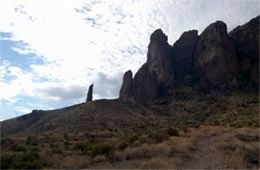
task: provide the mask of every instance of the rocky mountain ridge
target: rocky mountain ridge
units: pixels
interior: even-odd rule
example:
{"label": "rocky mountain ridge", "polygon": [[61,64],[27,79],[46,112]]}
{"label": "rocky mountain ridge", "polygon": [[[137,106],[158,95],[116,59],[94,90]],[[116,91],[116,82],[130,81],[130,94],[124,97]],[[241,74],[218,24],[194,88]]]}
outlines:
{"label": "rocky mountain ridge", "polygon": [[172,46],[168,44],[166,36],[161,29],[154,30],[150,38],[150,42],[148,48],[147,60],[133,77],[131,70],[127,71],[124,75],[123,82],[120,92],[119,99],[134,100],[144,103],[152,101],[161,96],[168,95],[167,91],[172,88],[187,83],[193,86],[197,86],[204,91],[213,88],[225,87],[240,88],[243,81],[258,88],[259,84],[259,22],[260,16],[257,16],[244,25],[237,27],[228,34],[226,24],[220,20],[208,26],[199,36],[197,30],[185,31],[176,42]]}

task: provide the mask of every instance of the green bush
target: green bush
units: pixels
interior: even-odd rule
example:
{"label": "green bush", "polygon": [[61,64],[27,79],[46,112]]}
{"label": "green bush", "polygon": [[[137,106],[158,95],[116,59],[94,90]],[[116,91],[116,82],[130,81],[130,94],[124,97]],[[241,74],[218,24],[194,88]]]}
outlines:
{"label": "green bush", "polygon": [[110,144],[99,141],[83,141],[76,143],[73,148],[76,150],[84,151],[84,152],[89,154],[94,157],[94,156],[99,155],[107,155],[113,148]]}
{"label": "green bush", "polygon": [[180,136],[178,130],[176,129],[171,128],[173,127],[169,127],[167,130],[167,134],[171,136]]}
{"label": "green bush", "polygon": [[84,151],[89,150],[91,143],[92,142],[86,141],[80,141],[82,142],[78,142],[72,147],[76,150]]}
{"label": "green bush", "polygon": [[157,131],[153,132],[147,135],[149,136],[149,137],[159,143],[160,142],[161,142],[168,139],[168,134],[164,133],[160,131]]}
{"label": "green bush", "polygon": [[12,164],[12,160],[13,161],[11,156],[3,155],[1,155],[1,169],[9,169],[11,164]]}
{"label": "green bush", "polygon": [[108,155],[108,153],[112,150],[112,146],[106,143],[96,143],[98,144],[94,144],[91,149],[91,156],[93,156],[93,157],[97,155]]}
{"label": "green bush", "polygon": [[26,152],[26,148],[22,146],[19,146],[15,145],[11,147],[11,150],[15,152]]}
{"label": "green bush", "polygon": [[35,161],[17,161],[13,163],[12,168],[15,169],[40,169],[41,167],[41,165],[39,161],[37,160],[33,160]]}
{"label": "green bush", "polygon": [[22,161],[34,161],[39,159],[39,157],[38,153],[34,151],[32,151],[25,153],[22,157]]}
{"label": "green bush", "polygon": [[62,155],[64,154],[62,150],[59,148],[54,148],[52,151],[53,154],[57,154]]}
{"label": "green bush", "polygon": [[128,145],[126,141],[121,141],[118,146],[118,147],[120,150],[124,150]]}
{"label": "green bush", "polygon": [[[2,159],[1,162],[1,169],[5,169],[9,168],[16,169],[40,169],[42,166],[40,160],[40,158],[37,152],[32,151],[24,153],[21,157],[14,159],[16,160],[5,159],[2,165]],[[8,165],[5,164],[9,163],[8,164]]]}

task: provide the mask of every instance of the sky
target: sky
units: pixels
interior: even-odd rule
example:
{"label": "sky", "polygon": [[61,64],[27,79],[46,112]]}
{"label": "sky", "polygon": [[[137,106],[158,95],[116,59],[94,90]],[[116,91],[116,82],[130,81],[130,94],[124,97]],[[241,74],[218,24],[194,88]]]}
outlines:
{"label": "sky", "polygon": [[0,0],[0,120],[10,119],[30,112],[34,109],[50,110],[84,102],[89,85],[94,83],[93,99],[110,98],[118,98],[124,72],[130,69],[135,73],[146,60],[146,56],[150,35],[155,29],[161,28],[168,37],[168,42],[172,45],[184,31],[195,29],[200,33],[210,24],[218,20],[224,21],[228,27],[228,31],[247,22],[254,17],[260,14],[260,0],[255,0]]}

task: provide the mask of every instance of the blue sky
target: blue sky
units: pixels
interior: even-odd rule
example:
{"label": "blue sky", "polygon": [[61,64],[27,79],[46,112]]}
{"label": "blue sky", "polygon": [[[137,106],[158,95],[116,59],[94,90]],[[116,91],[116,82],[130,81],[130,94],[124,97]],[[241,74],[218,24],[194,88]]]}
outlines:
{"label": "blue sky", "polygon": [[120,89],[123,73],[130,69],[135,73],[140,66],[145,62],[148,43],[150,35],[155,29],[160,28],[168,35],[169,43],[173,44],[185,30],[198,29],[200,34],[209,24],[218,20],[224,21],[228,26],[228,30],[245,23],[260,13],[260,5],[258,0],[220,0],[216,1],[204,0],[116,0],[28,0],[0,0],[0,102],[0,121],[28,113],[35,109],[47,110],[71,105],[85,101],[87,87],[94,82],[94,99],[107,98],[117,98]]}

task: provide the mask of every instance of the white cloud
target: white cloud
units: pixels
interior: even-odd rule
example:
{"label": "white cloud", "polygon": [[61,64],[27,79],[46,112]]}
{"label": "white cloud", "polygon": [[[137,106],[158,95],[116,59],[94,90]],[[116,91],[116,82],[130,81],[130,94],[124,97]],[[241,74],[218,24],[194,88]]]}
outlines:
{"label": "white cloud", "polygon": [[16,109],[18,112],[25,113],[29,113],[33,110],[28,109],[24,107],[16,107]]}
{"label": "white cloud", "polygon": [[[10,32],[13,36],[10,38],[1,38],[2,40],[7,39],[22,43],[12,48],[15,51],[23,55],[33,54],[44,62],[40,64],[35,63],[30,65],[31,71],[26,71],[9,63],[2,62],[0,69],[0,88],[6,90],[0,94],[0,99],[8,100],[13,103],[17,101],[16,96],[20,95],[29,96],[35,96],[44,100],[57,101],[61,101],[70,99],[75,101],[84,100],[80,92],[85,95],[84,86],[87,90],[88,85],[94,82],[95,86],[94,92],[95,98],[110,97],[117,97],[122,79],[122,73],[130,69],[135,73],[140,66],[145,62],[148,43],[150,35],[155,29],[160,28],[168,35],[169,43],[173,44],[176,39],[185,31],[192,29],[198,29],[200,33],[207,25],[218,20],[222,20],[227,23],[230,29],[238,25],[243,24],[259,14],[259,0],[220,0],[216,1],[196,0],[141,0],[103,0],[101,1],[90,0],[0,0],[0,32]],[[17,78],[9,80],[5,78],[12,75]],[[59,94],[53,94],[55,89],[59,91]],[[81,88],[73,88],[77,86]]]}

